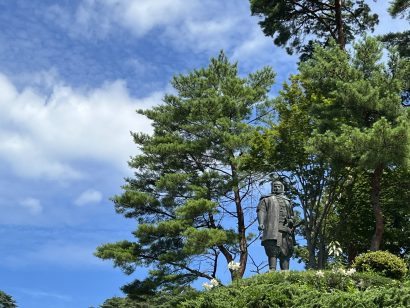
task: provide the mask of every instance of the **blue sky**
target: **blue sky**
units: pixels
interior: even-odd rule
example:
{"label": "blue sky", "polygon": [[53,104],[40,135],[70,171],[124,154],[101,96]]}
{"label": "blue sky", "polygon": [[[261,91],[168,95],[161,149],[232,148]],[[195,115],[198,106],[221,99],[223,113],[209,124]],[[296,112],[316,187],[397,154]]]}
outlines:
{"label": "blue sky", "polygon": [[[224,49],[230,58],[239,61],[240,74],[247,74],[265,65],[271,65],[278,74],[276,89],[296,70],[296,58],[273,46],[270,39],[263,36],[255,17],[250,17],[248,1],[228,0],[59,0],[8,0],[0,1],[0,277],[0,289],[12,295],[23,308],[63,308],[96,306],[114,295],[121,296],[120,286],[144,275],[143,269],[129,278],[109,263],[93,257],[94,248],[103,243],[130,238],[136,223],[116,214],[108,198],[118,193],[125,177],[132,174],[127,165],[128,158],[139,153],[130,136],[129,131],[151,132],[150,122],[134,112],[140,108],[148,108],[161,103],[162,96],[171,90],[169,82],[174,74],[185,73],[208,64],[209,58]],[[400,30],[408,26],[405,21],[392,20],[386,16],[386,1],[370,2],[373,7],[382,17],[377,33]],[[259,246],[255,254],[264,254]]]}

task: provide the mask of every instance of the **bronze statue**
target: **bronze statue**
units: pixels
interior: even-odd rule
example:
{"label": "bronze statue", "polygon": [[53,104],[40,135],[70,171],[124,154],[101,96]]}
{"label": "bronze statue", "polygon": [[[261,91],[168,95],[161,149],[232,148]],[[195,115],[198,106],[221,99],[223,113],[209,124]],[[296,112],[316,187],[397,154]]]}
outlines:
{"label": "bronze statue", "polygon": [[257,210],[257,216],[259,224],[259,229],[262,234],[261,239],[261,243],[264,247],[268,257],[269,267],[269,271],[274,271],[276,268],[277,258],[279,258],[281,270],[289,270],[289,262],[290,258],[293,253],[293,220],[294,216],[290,201],[284,194],[284,185],[279,181],[273,181],[272,186],[271,195],[261,197]]}

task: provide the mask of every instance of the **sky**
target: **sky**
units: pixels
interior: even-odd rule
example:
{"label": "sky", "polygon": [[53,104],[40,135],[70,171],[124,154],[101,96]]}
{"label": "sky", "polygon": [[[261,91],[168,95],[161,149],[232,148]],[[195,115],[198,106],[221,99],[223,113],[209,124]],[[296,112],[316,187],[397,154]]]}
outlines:
{"label": "sky", "polygon": [[[71,308],[97,306],[110,296],[123,296],[119,287],[137,278],[143,278],[146,271],[142,270],[128,277],[108,261],[102,261],[92,255],[96,247],[104,243],[132,238],[131,233],[136,227],[136,223],[115,213],[110,197],[120,193],[125,177],[133,175],[127,164],[130,157],[139,154],[129,131],[150,133],[152,129],[149,121],[134,111],[160,105],[164,94],[172,92],[169,82],[173,75],[186,73],[204,66],[223,49],[232,61],[238,61],[240,74],[246,75],[266,65],[272,66],[277,74],[277,82],[273,89],[273,94],[296,68],[297,58],[274,46],[271,39],[264,37],[257,23],[259,18],[250,16],[248,1],[228,0],[28,0],[0,0],[0,289],[13,296],[21,308]],[[391,20],[386,13],[387,1],[369,2],[382,20],[375,33],[403,30],[409,25],[404,20]],[[264,253],[260,247],[255,252],[263,257]],[[293,262],[291,268],[301,268]]]}

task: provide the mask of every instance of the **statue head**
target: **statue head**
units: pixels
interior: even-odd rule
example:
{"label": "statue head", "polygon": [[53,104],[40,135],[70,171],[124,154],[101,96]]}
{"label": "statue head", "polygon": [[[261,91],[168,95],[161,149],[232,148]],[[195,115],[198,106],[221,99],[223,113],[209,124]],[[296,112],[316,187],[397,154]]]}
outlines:
{"label": "statue head", "polygon": [[275,180],[277,181],[273,181],[271,185],[271,192],[274,194],[283,194],[284,192],[284,186],[281,181]]}

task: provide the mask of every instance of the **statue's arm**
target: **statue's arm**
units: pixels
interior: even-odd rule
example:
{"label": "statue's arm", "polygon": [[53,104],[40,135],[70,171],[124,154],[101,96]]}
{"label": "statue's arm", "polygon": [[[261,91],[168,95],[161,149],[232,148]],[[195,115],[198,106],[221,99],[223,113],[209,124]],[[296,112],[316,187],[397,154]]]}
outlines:
{"label": "statue's arm", "polygon": [[294,228],[294,213],[293,208],[291,203],[289,201],[288,206],[288,211],[287,226],[292,229]]}
{"label": "statue's arm", "polygon": [[263,230],[265,228],[264,223],[266,215],[266,203],[264,198],[262,198],[259,203],[257,209],[257,217],[259,226],[258,228],[259,230]]}

